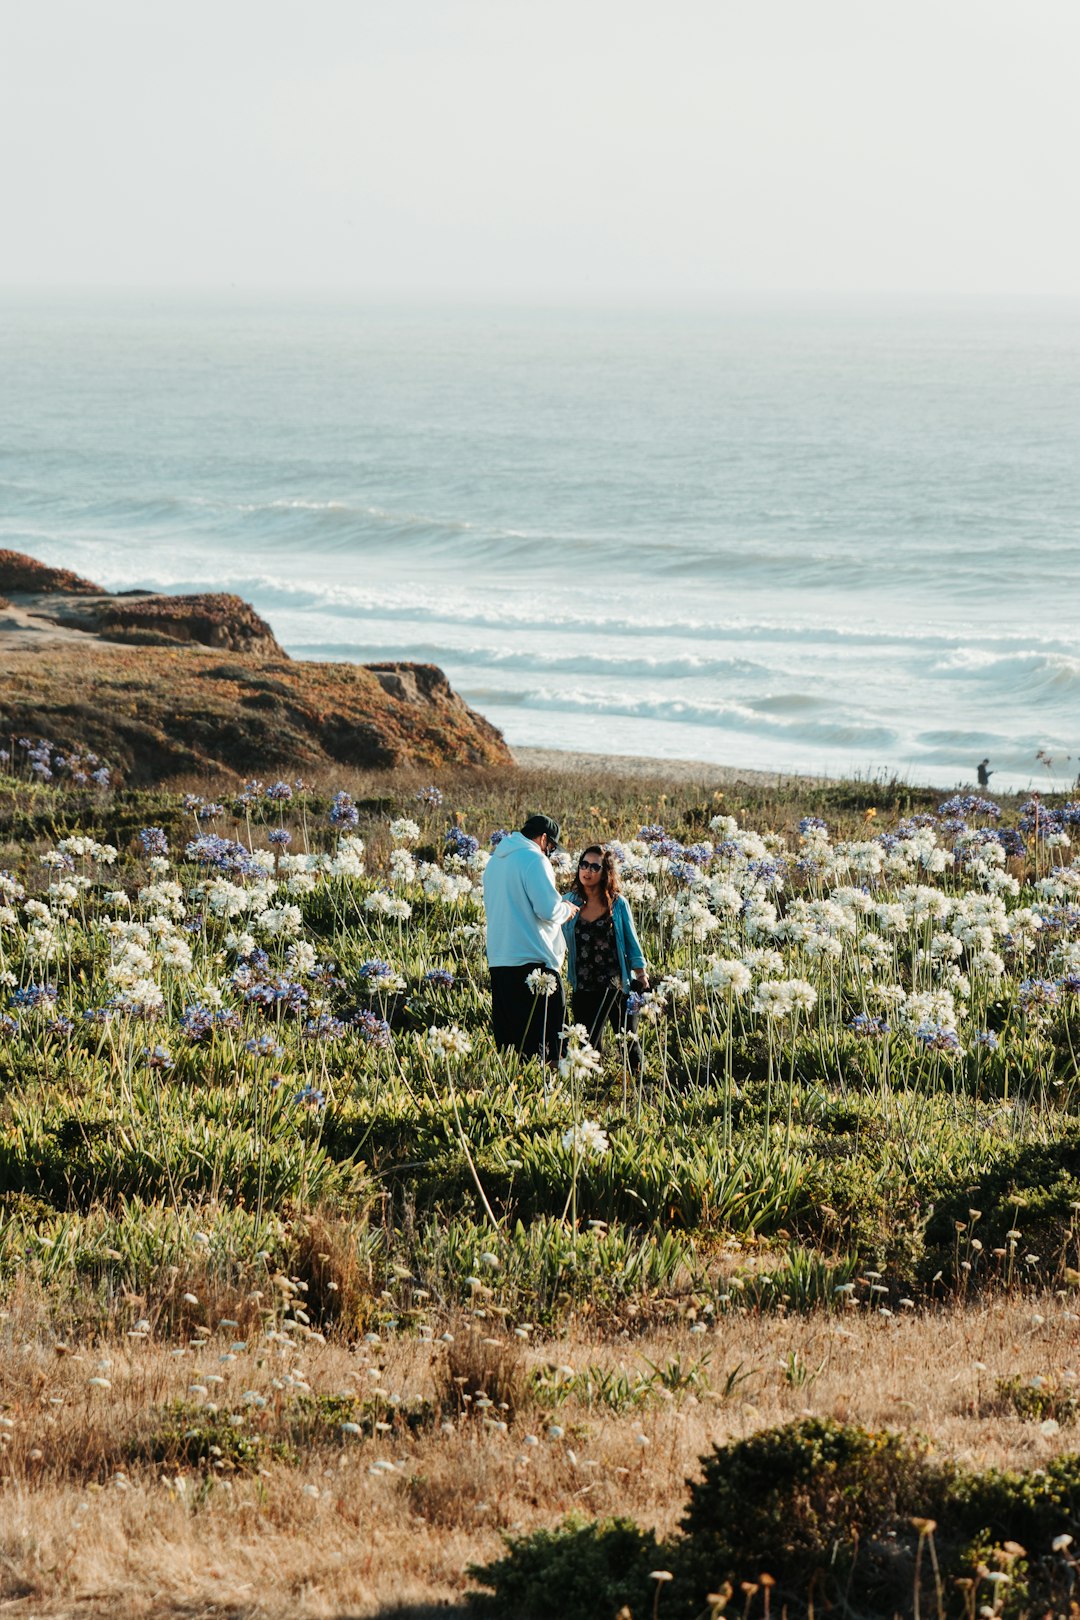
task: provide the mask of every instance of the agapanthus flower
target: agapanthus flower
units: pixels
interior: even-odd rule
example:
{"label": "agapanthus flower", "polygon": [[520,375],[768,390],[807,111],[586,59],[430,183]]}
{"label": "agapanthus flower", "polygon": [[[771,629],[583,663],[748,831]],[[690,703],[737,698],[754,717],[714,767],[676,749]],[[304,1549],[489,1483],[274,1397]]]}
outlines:
{"label": "agapanthus flower", "polygon": [[293,1102],[317,1109],[325,1106],[325,1092],[309,1084],[293,1097]]}
{"label": "agapanthus flower", "polygon": [[388,1021],[367,1010],[362,1010],[353,1014],[350,1021],[352,1025],[367,1044],[377,1049],[386,1049],[392,1045],[392,1035]]}
{"label": "agapanthus flower", "polygon": [[359,820],[359,813],[351,796],[343,790],[339,790],[334,796],[329,813],[329,820],[332,826],[339,829],[356,827]]}
{"label": "agapanthus flower", "polygon": [[346,1024],[340,1019],[328,1013],[322,1013],[305,1021],[301,1034],[302,1039],[309,1042],[320,1041],[327,1041],[339,1038],[346,1033]]}
{"label": "agapanthus flower", "polygon": [[372,959],[361,964],[357,971],[357,976],[368,988],[380,991],[397,991],[405,987],[405,982],[389,962],[378,959]]}
{"label": "agapanthus flower", "polygon": [[562,1146],[576,1155],[581,1156],[589,1155],[600,1158],[610,1150],[610,1143],[607,1135],[596,1120],[584,1120],[568,1129],[562,1137]]}
{"label": "agapanthus flower", "polygon": [[601,1055],[588,1040],[588,1032],[584,1025],[577,1024],[564,1028],[561,1033],[565,1044],[565,1052],[558,1065],[560,1077],[569,1082],[578,1082],[598,1076],[602,1069]]}
{"label": "agapanthus flower", "polygon": [[455,982],[455,976],[451,971],[441,968],[427,970],[423,976],[423,982],[435,988],[453,989]]}
{"label": "agapanthus flower", "polygon": [[439,808],[443,803],[443,794],[437,786],[433,784],[418,789],[414,796],[416,801],[432,808]]}
{"label": "agapanthus flower", "polygon": [[303,1014],[310,999],[310,992],[303,984],[289,979],[284,975],[274,975],[251,982],[242,991],[244,1002],[257,1004],[268,1010],[279,1009],[297,1016]]}
{"label": "agapanthus flower", "polygon": [[743,995],[750,989],[752,976],[748,967],[740,960],[715,957],[711,960],[703,976],[703,983],[706,989],[723,992],[736,996]]}
{"label": "agapanthus flower", "polygon": [[164,830],[159,827],[148,826],[141,829],[138,835],[145,855],[150,856],[167,856],[169,852],[168,840]]}
{"label": "agapanthus flower", "polygon": [[462,859],[467,859],[476,854],[479,848],[479,840],[466,832],[461,828],[456,826],[448,829],[444,841],[447,854],[457,856]]}
{"label": "agapanthus flower", "polygon": [[251,853],[241,844],[214,834],[206,833],[188,842],[185,848],[186,859],[227,874],[249,876],[258,875],[262,869]]}
{"label": "agapanthus flower", "polygon": [[1059,985],[1057,981],[1040,978],[1028,978],[1021,982],[1018,988],[1018,999],[1022,1007],[1026,1009],[1033,1006],[1048,1007],[1056,1006],[1060,999]]}
{"label": "agapanthus flower", "polygon": [[174,1061],[167,1048],[160,1044],[150,1048],[143,1048],[141,1055],[143,1060],[149,1068],[162,1071],[171,1070],[174,1066]]}
{"label": "agapanthus flower", "polygon": [[421,830],[418,824],[410,818],[400,817],[389,822],[389,831],[392,842],[400,847],[415,844],[421,836]]}
{"label": "agapanthus flower", "polygon": [[855,1034],[864,1037],[884,1037],[888,1035],[891,1029],[885,1018],[880,1015],[872,1015],[861,1013],[853,1017],[849,1026]]}
{"label": "agapanthus flower", "polygon": [[278,1057],[284,1054],[284,1047],[276,1041],[275,1037],[269,1033],[265,1033],[257,1037],[247,1040],[244,1044],[245,1051],[259,1057]]}
{"label": "agapanthus flower", "polygon": [[291,842],[291,834],[286,828],[274,828],[268,834],[268,843],[273,846],[280,848],[286,848]]}
{"label": "agapanthus flower", "polygon": [[527,989],[535,996],[548,997],[555,993],[558,986],[558,979],[555,973],[539,968],[535,968],[526,976],[525,983]]}
{"label": "agapanthus flower", "polygon": [[56,986],[51,983],[44,982],[29,984],[12,992],[10,998],[10,1005],[27,1010],[33,1010],[55,1003],[58,994]]}
{"label": "agapanthus flower", "polygon": [[428,1046],[434,1054],[448,1061],[452,1057],[468,1056],[472,1049],[471,1040],[467,1033],[455,1024],[448,1026],[429,1026],[426,1037]]}
{"label": "agapanthus flower", "polygon": [[918,1025],[914,1031],[914,1037],[919,1044],[929,1050],[953,1053],[957,1053],[962,1049],[956,1029],[930,1021],[926,1021]]}
{"label": "agapanthus flower", "polygon": [[293,798],[293,789],[287,782],[279,780],[265,789],[265,798],[272,802],[287,802]]}
{"label": "agapanthus flower", "polygon": [[974,1044],[990,1052],[998,1050],[1000,1043],[999,1037],[994,1031],[985,1030],[974,1034]]}

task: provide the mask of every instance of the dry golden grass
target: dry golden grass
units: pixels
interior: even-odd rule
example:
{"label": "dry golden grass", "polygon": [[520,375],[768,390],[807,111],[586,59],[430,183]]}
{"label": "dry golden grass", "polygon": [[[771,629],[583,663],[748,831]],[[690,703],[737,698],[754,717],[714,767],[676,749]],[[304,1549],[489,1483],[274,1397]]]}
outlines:
{"label": "dry golden grass", "polygon": [[[132,1444],[154,1432],[160,1407],[202,1384],[225,1412],[239,1408],[246,1389],[264,1393],[269,1403],[250,1420],[273,1430],[288,1398],[272,1381],[304,1375],[313,1392],[382,1388],[408,1401],[473,1387],[484,1348],[461,1346],[469,1326],[456,1323],[453,1367],[445,1346],[409,1340],[359,1346],[262,1344],[230,1355],[228,1328],[200,1350],[125,1339],[109,1347],[58,1350],[19,1307],[1,1324],[0,1413],[4,1419],[0,1487],[0,1614],[20,1617],[99,1616],[122,1620],[153,1616],[336,1617],[416,1612],[461,1602],[470,1586],[467,1565],[499,1554],[501,1532],[553,1524],[573,1509],[589,1515],[629,1514],[668,1533],[681,1516],[685,1480],[710,1445],[810,1413],[923,1433],[940,1452],[972,1465],[1035,1466],[1072,1444],[1070,1434],[1002,1413],[993,1397],[997,1379],[1041,1375],[1067,1387],[1080,1369],[1076,1319],[1058,1296],[929,1314],[818,1316],[790,1319],[731,1316],[703,1335],[684,1328],[601,1342],[573,1332],[553,1344],[522,1344],[518,1389],[528,1368],[543,1364],[623,1366],[636,1373],[678,1357],[685,1368],[709,1356],[703,1385],[621,1415],[574,1398],[549,1411],[527,1394],[502,1433],[499,1410],[369,1439],[328,1431],[295,1462],[269,1461],[261,1474],[185,1470],[130,1461]],[[513,1373],[507,1352],[494,1352],[504,1381]],[[725,1380],[737,1369],[747,1375],[725,1396]]]}

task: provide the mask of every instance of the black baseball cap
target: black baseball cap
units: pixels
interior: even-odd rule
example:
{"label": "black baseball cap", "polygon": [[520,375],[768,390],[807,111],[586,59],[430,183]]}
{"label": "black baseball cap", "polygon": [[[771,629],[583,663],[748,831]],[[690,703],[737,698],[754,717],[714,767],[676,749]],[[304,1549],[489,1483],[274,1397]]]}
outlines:
{"label": "black baseball cap", "polygon": [[548,815],[542,814],[535,814],[528,817],[521,829],[523,835],[531,839],[536,839],[542,834],[546,834],[553,847],[559,844],[560,824]]}

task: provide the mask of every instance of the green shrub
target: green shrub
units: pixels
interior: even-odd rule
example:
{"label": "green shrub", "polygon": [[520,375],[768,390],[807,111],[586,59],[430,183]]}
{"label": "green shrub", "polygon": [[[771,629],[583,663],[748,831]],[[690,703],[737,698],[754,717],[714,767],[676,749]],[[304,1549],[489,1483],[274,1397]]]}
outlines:
{"label": "green shrub", "polygon": [[836,1602],[845,1592],[862,1603],[881,1604],[871,1612],[890,1613],[911,1585],[915,1536],[909,1522],[911,1515],[938,1515],[945,1477],[927,1461],[924,1449],[904,1438],[814,1417],[719,1447],[704,1462],[702,1479],[691,1484],[688,1506],[681,1523],[682,1538],[669,1553],[678,1591],[689,1602],[688,1614],[725,1580],[755,1582],[764,1572],[776,1579],[780,1601],[798,1605],[816,1593],[819,1601]]}
{"label": "green shrub", "polygon": [[625,1606],[636,1615],[647,1615],[655,1584],[648,1577],[662,1555],[653,1532],[644,1531],[624,1517],[588,1523],[573,1517],[556,1530],[541,1530],[508,1541],[508,1552],[502,1559],[470,1572],[492,1591],[471,1596],[474,1610],[495,1620],[552,1620],[613,1620]]}

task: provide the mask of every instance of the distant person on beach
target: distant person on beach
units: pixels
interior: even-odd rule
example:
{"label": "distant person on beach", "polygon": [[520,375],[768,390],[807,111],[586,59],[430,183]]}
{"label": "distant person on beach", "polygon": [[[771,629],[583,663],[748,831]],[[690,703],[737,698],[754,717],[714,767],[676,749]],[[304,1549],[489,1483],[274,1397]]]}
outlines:
{"label": "distant person on beach", "polygon": [[641,1055],[636,1033],[638,1012],[629,992],[648,989],[646,964],[629,905],[619,892],[614,854],[594,844],[580,855],[573,888],[564,898],[580,906],[575,917],[562,925],[567,944],[567,971],[572,994],[572,1018],[586,1027],[592,1046],[601,1050],[607,1026],[627,1036],[628,1061],[635,1072],[640,1068]]}
{"label": "distant person on beach", "polygon": [[977,767],[977,776],[978,786],[982,788],[987,788],[990,782],[990,778],[994,772],[988,769],[989,763],[989,759],[984,759]]}
{"label": "distant person on beach", "polygon": [[561,972],[566,947],[562,927],[576,917],[578,906],[560,898],[548,858],[558,847],[560,824],[547,814],[531,815],[520,829],[499,841],[485,870],[483,884],[492,1002],[492,1029],[498,1047],[517,1050],[524,1056],[544,1056],[550,1061],[557,1060],[566,1011]]}

